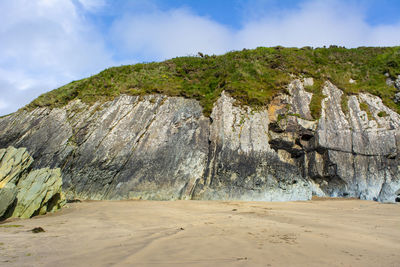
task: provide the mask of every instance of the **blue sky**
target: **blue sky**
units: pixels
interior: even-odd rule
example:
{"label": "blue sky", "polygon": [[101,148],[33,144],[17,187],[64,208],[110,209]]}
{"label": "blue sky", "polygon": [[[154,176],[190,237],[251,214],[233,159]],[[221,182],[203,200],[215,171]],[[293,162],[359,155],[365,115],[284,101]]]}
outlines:
{"label": "blue sky", "polygon": [[387,46],[400,45],[400,0],[394,0],[247,0],[57,0],[1,0],[0,6],[0,115],[8,114],[23,106],[39,95],[74,80],[89,76],[111,66],[141,62],[158,61],[177,56],[194,55],[199,51],[210,54],[221,54],[228,51],[261,46],[311,46],[315,47],[334,44],[348,47],[367,46]]}

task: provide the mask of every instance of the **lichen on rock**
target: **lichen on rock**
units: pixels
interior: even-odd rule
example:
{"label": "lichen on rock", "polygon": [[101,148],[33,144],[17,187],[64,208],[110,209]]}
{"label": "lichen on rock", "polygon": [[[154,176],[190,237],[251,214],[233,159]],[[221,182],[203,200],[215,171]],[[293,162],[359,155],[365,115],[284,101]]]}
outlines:
{"label": "lichen on rock", "polygon": [[[305,89],[314,83],[310,77],[292,80],[285,92],[278,93],[268,105],[256,108],[242,105],[225,90],[214,104],[210,117],[205,117],[197,100],[161,95],[134,96],[122,95],[109,102],[97,102],[91,106],[77,99],[60,108],[38,108],[31,111],[22,110],[0,119],[0,147],[14,146],[26,147],[34,157],[33,168],[61,168],[63,175],[63,188],[69,198],[96,199],[146,199],[163,200],[186,199],[255,200],[281,201],[288,200],[308,200],[313,196],[354,197],[363,199],[394,202],[400,197],[400,115],[386,106],[379,97],[364,93],[344,96],[344,92],[331,82],[327,81],[323,84],[320,119],[313,118],[311,110],[313,95]],[[57,185],[51,177],[58,175],[47,171],[42,171],[43,183]],[[33,186],[38,174],[31,174],[25,182],[28,188]],[[45,192],[30,190],[27,194],[38,194],[48,201],[52,201]],[[360,107],[361,103],[367,107],[369,114]],[[53,204],[40,210],[52,210]],[[22,153],[19,158],[29,161]]]}
{"label": "lichen on rock", "polygon": [[6,149],[0,149],[0,218],[14,217],[29,218],[33,216],[55,211],[61,208],[65,203],[65,199],[61,191],[62,180],[61,175],[60,168],[54,169],[45,168],[32,171],[31,166],[33,162],[33,158],[27,152],[26,148],[21,148],[17,149],[13,147],[9,147]]}

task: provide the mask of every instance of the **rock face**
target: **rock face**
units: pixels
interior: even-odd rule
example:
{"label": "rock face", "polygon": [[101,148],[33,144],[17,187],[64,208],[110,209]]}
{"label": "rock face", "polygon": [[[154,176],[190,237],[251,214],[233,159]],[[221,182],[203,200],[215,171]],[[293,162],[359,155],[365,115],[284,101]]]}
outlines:
{"label": "rock face", "polygon": [[309,107],[312,95],[303,88],[313,83],[312,78],[302,80],[294,80],[288,87],[288,94],[277,95],[268,106],[258,109],[237,106],[234,99],[224,92],[215,105],[210,118],[203,116],[201,107],[197,101],[183,98],[154,95],[142,97],[123,95],[112,101],[89,106],[77,100],[62,108],[39,108],[30,112],[20,111],[0,119],[0,147],[14,146],[27,148],[36,160],[31,164],[35,169],[47,167],[61,168],[63,175],[63,186],[68,198],[99,199],[153,199],[160,200],[181,199],[260,200],[277,201],[310,199],[312,195],[325,196],[353,197],[394,202],[400,193],[400,116],[382,104],[380,98],[367,94],[352,95],[342,101],[343,92],[329,82],[324,85],[321,118],[313,120]]}
{"label": "rock face", "polygon": [[7,217],[5,216],[10,206],[12,206],[16,198],[17,194],[17,190],[15,186],[9,186],[0,189],[0,218]]}
{"label": "rock face", "polygon": [[35,215],[43,214],[54,211],[60,208],[65,202],[61,189],[62,181],[60,169],[51,169],[47,168],[36,170],[31,170],[31,166],[34,161],[25,148],[21,148],[17,149],[13,147],[9,147],[6,149],[0,149],[0,218],[14,217],[29,218]]}

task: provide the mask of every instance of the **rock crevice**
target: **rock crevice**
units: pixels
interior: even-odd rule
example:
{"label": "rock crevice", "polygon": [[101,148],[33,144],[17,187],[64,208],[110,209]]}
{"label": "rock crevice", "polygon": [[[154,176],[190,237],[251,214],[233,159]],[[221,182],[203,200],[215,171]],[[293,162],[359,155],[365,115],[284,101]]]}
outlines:
{"label": "rock crevice", "polygon": [[288,87],[287,94],[277,95],[267,107],[256,109],[237,105],[234,99],[224,92],[214,106],[210,118],[203,116],[201,107],[197,101],[183,98],[152,95],[143,97],[121,96],[110,102],[89,106],[77,100],[62,108],[49,109],[41,108],[31,112],[20,111],[0,119],[0,147],[14,146],[27,148],[36,160],[31,164],[35,168],[61,168],[63,175],[63,186],[68,198],[101,199],[225,199],[248,200],[309,200],[312,195],[350,197],[394,202],[400,189],[400,116],[385,106],[378,97],[363,93],[347,97],[346,110],[342,110],[343,104],[343,92],[330,82],[324,83],[321,116],[318,120],[313,120],[310,110],[312,95],[304,89],[313,83],[311,78],[294,80]]}

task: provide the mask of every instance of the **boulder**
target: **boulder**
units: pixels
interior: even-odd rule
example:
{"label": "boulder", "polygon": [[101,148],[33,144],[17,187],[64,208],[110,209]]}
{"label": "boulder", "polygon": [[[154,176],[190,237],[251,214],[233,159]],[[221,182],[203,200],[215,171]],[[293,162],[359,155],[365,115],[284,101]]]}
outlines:
{"label": "boulder", "polygon": [[55,211],[62,207],[65,203],[65,199],[61,191],[62,181],[60,169],[54,169],[44,168],[36,170],[31,170],[31,166],[33,159],[28,153],[25,147],[17,149],[13,147],[5,149],[0,149],[0,218],[14,217],[29,218],[35,215],[43,214]]}
{"label": "boulder", "polygon": [[13,186],[8,186],[0,189],[0,218],[4,216],[9,209],[9,207],[11,207],[15,201],[17,196],[17,190],[16,186],[12,185]]}
{"label": "boulder", "polygon": [[40,215],[57,210],[63,205],[61,188],[62,182],[60,169],[55,169],[43,168],[45,169],[36,170],[29,173],[17,186],[18,190],[17,197],[18,201],[12,216],[13,217],[29,218],[35,215]]}

